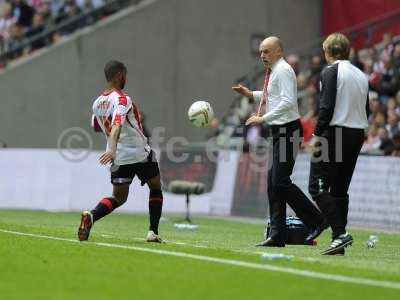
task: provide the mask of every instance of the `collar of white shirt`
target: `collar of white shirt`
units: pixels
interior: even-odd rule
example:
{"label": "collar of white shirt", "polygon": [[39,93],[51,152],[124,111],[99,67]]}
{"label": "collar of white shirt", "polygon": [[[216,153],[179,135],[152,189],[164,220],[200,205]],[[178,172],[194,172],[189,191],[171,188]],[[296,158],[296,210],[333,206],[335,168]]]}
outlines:
{"label": "collar of white shirt", "polygon": [[338,60],[334,61],[331,65],[333,65],[339,63],[339,62],[350,63],[350,61],[348,60]]}
{"label": "collar of white shirt", "polygon": [[271,67],[271,70],[273,73],[274,69],[276,69],[277,65],[285,59],[282,57],[274,63]]}

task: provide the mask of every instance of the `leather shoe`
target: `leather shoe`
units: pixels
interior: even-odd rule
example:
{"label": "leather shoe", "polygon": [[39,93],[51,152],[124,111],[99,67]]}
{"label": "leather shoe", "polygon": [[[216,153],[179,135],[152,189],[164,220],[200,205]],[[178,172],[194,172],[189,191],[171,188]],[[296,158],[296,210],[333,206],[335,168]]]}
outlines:
{"label": "leather shoe", "polygon": [[353,243],[353,239],[351,235],[347,233],[345,233],[334,239],[328,249],[322,252],[323,255],[344,255],[344,248],[345,248],[352,245]]}
{"label": "leather shoe", "polygon": [[305,239],[305,243],[307,244],[311,244],[329,225],[324,221],[318,227],[311,231],[307,237]]}
{"label": "leather shoe", "polygon": [[285,247],[285,243],[276,241],[270,238],[267,238],[267,239],[257,244],[256,245],[256,246],[269,247]]}

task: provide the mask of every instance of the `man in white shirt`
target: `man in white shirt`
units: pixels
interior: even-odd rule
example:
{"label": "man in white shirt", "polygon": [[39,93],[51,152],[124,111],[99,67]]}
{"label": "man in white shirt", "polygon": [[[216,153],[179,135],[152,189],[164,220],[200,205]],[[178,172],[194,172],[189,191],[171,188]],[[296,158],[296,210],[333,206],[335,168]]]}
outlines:
{"label": "man in white shirt", "polygon": [[323,44],[326,59],[328,65],[321,74],[321,91],[319,105],[318,119],[311,144],[314,148],[313,156],[318,159],[311,162],[309,190],[313,198],[317,203],[332,229],[332,244],[321,254],[328,255],[344,255],[346,247],[353,243],[353,238],[346,230],[349,202],[348,190],[360,151],[364,142],[365,130],[368,126],[369,103],[368,98],[368,81],[363,72],[349,62],[350,43],[345,35],[338,33],[333,33],[327,37]]}
{"label": "man in white shirt", "polygon": [[263,91],[252,91],[241,85],[232,88],[239,93],[258,101],[265,102],[266,112],[262,117],[259,112],[247,120],[246,125],[259,124],[265,123],[271,126],[273,138],[273,162],[268,174],[268,194],[271,228],[269,236],[265,241],[261,242],[258,246],[277,247],[284,247],[286,240],[286,202],[294,210],[296,214],[310,230],[310,235],[306,240],[311,240],[317,237],[321,231],[321,227],[324,222],[322,215],[306,196],[290,179],[303,134],[302,128],[299,118],[297,98],[297,85],[295,73],[291,67],[283,58],[283,48],[280,39],[276,37],[267,37],[260,45],[260,55],[266,70],[266,74]]}

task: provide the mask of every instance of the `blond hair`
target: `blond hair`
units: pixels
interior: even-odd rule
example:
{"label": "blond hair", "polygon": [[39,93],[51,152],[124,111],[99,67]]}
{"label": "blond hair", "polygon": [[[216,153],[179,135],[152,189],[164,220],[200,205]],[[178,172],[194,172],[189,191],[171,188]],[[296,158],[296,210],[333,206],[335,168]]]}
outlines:
{"label": "blond hair", "polygon": [[348,38],[344,35],[340,33],[332,33],[325,39],[323,43],[323,47],[324,51],[328,53],[328,55],[332,57],[333,58],[341,60],[346,60],[349,58],[350,50],[350,42]]}

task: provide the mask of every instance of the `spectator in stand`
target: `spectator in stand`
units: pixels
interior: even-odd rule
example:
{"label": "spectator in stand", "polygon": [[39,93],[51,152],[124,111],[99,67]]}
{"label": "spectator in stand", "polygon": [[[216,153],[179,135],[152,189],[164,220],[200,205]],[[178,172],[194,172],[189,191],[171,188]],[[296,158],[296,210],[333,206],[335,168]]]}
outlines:
{"label": "spectator in stand", "polygon": [[42,4],[37,10],[37,13],[40,13],[42,16],[44,24],[47,24],[45,25],[52,23],[54,20],[51,9],[51,0],[44,0]]}
{"label": "spectator in stand", "polygon": [[49,2],[51,13],[53,18],[56,19],[58,16],[59,18],[60,10],[61,12],[63,5],[64,7],[65,0],[48,0]]}
{"label": "spectator in stand", "polygon": [[90,11],[94,9],[94,6],[92,0],[76,0],[77,7],[78,6],[81,10],[82,12],[86,12]]}
{"label": "spectator in stand", "polygon": [[372,122],[375,118],[378,113],[383,111],[382,105],[380,101],[379,100],[378,94],[376,92],[370,91],[369,94],[369,106],[370,110],[369,123],[371,124]]}
{"label": "spectator in stand", "polygon": [[[68,19],[76,18],[80,13],[81,15],[81,10],[77,4],[75,0],[65,0],[65,2],[63,6],[62,6],[56,19],[56,23],[60,23]],[[74,32],[85,25],[84,22],[83,18],[81,21],[74,22],[64,27],[61,32],[61,35],[68,35]]]}
{"label": "spectator in stand", "polygon": [[[41,33],[45,30],[45,25],[43,17],[40,13],[36,13],[33,19],[33,23],[31,29],[27,32],[26,36],[29,38],[35,37]],[[29,52],[33,52],[34,51],[44,47],[48,44],[48,38],[44,37],[43,37],[32,42],[29,48]]]}
{"label": "spectator in stand", "polygon": [[24,49],[20,47],[24,39],[24,34],[22,26],[16,23],[10,27],[10,36],[7,45],[7,50],[9,51],[14,50],[14,52],[10,53],[8,57],[10,59],[14,59],[23,55],[26,53]]}
{"label": "spectator in stand", "polygon": [[12,14],[12,7],[10,3],[6,2],[1,2],[0,5],[0,38],[5,44],[9,37],[9,29],[12,25],[16,23],[16,19]]}
{"label": "spectator in stand", "polygon": [[76,0],[77,5],[84,11],[86,7],[87,8],[89,7],[94,8],[98,8],[104,5],[105,3],[105,1],[103,0]]}
{"label": "spectator in stand", "polygon": [[367,138],[365,141],[361,150],[361,153],[369,153],[378,150],[380,145],[380,142],[378,134],[378,126],[375,124],[373,124],[369,126],[368,131]]}
{"label": "spectator in stand", "polygon": [[300,60],[299,56],[295,55],[296,54],[292,54],[288,56],[287,55],[286,60],[290,66],[291,66],[294,71],[297,77],[298,74],[299,76],[300,68]]}
{"label": "spectator in stand", "polygon": [[21,26],[27,28],[29,28],[32,24],[33,17],[35,12],[34,8],[33,8],[27,4],[24,0],[12,0],[13,12],[13,16],[17,19],[17,23]]}
{"label": "spectator in stand", "polygon": [[300,115],[305,115],[308,111],[308,101],[309,95],[307,91],[307,86],[308,82],[307,77],[303,74],[299,74],[297,77],[297,87],[298,91],[297,92],[299,107],[299,111]]}
{"label": "spectator in stand", "polygon": [[400,69],[400,42],[398,42],[395,46],[393,52],[392,59],[393,63],[393,67],[398,70]]}
{"label": "spectator in stand", "polygon": [[315,55],[311,58],[310,65],[310,70],[309,79],[312,84],[317,88],[319,88],[320,78],[320,74],[323,68],[324,64],[320,55]]}
{"label": "spectator in stand", "polygon": [[360,61],[359,54],[357,49],[351,48],[349,58],[350,62],[362,71],[364,71],[364,64]]}
{"label": "spectator in stand", "polygon": [[400,87],[400,77],[399,70],[393,67],[392,61],[390,57],[389,58],[385,58],[383,62],[384,67],[383,71],[381,75],[380,81],[378,85],[379,86],[378,91],[384,104],[387,104],[389,97],[394,96],[399,89]]}
{"label": "spectator in stand", "polygon": [[385,127],[379,127],[372,123],[369,128],[367,138],[363,145],[361,152],[368,154],[378,154],[391,155],[393,150],[394,144],[393,140],[388,137],[388,132]]}
{"label": "spectator in stand", "polygon": [[367,59],[364,64],[364,73],[366,74],[369,84],[370,89],[374,90],[372,91],[377,91],[380,80],[380,73],[374,70],[374,63],[372,59]]}
{"label": "spectator in stand", "polygon": [[393,140],[389,138],[388,133],[388,132],[385,127],[380,127],[378,130],[378,136],[380,141],[379,150],[383,152],[384,155],[389,155],[392,153],[394,144]]}
{"label": "spectator in stand", "polygon": [[391,110],[396,111],[397,107],[397,105],[396,101],[394,97],[392,97],[388,99],[387,105],[387,109],[388,111]]}
{"label": "spectator in stand", "polygon": [[400,127],[399,123],[400,119],[396,112],[393,110],[388,110],[387,117],[387,122],[386,129],[388,132],[388,137],[391,138],[392,138],[399,133],[400,133]]}
{"label": "spectator in stand", "polygon": [[36,12],[40,10],[40,9],[43,5],[44,4],[44,0],[27,0],[27,4],[32,7],[35,11]]}
{"label": "spectator in stand", "polygon": [[[92,0],[77,0],[76,2],[82,13],[87,13],[94,10],[96,8],[94,5],[94,1]],[[96,22],[98,18],[97,13],[96,16],[94,15],[87,16],[84,21],[87,26]]]}
{"label": "spectator in stand", "polygon": [[374,124],[380,127],[384,127],[386,124],[386,116],[384,112],[379,111],[376,115],[372,123],[373,124]]}
{"label": "spectator in stand", "polygon": [[378,44],[376,48],[379,56],[377,57],[381,60],[383,60],[389,57],[391,57],[393,49],[394,49],[393,38],[393,33],[389,32],[383,34],[382,41],[380,44]]}

